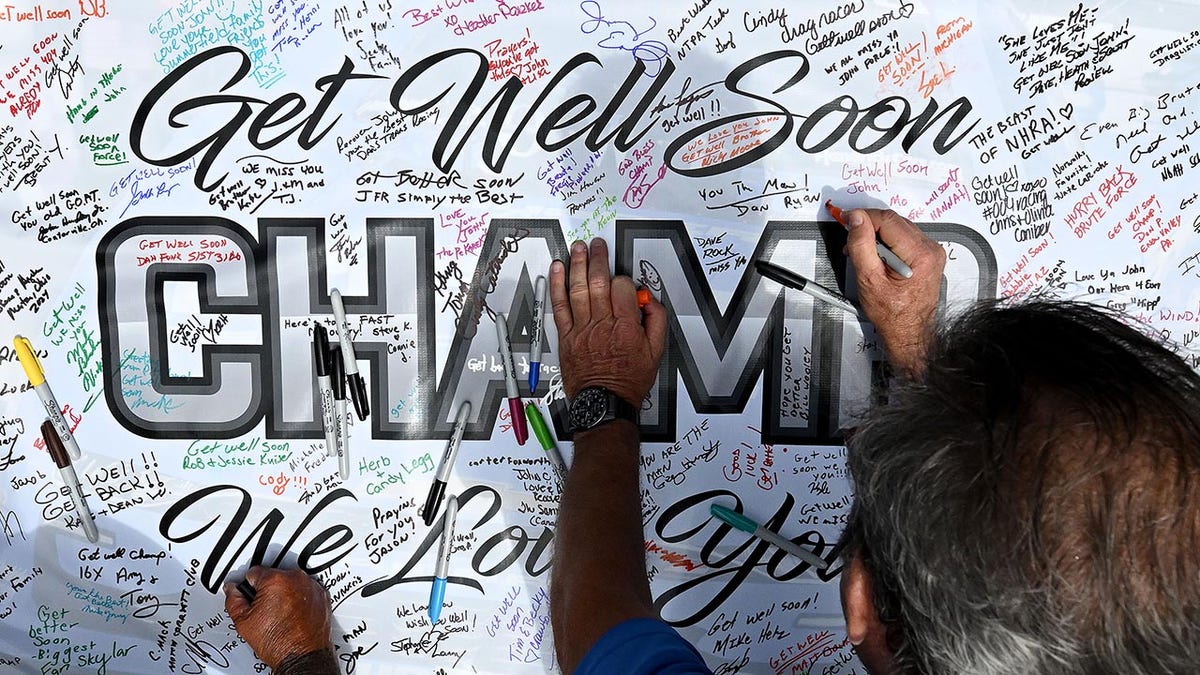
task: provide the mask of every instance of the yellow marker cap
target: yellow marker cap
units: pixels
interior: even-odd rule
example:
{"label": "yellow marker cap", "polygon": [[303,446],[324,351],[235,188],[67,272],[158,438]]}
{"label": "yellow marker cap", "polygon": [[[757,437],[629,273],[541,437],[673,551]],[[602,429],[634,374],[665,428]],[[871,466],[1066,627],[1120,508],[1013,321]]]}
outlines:
{"label": "yellow marker cap", "polygon": [[18,335],[13,340],[15,349],[19,360],[23,367],[30,384],[35,387],[39,386],[45,381],[44,372],[35,354],[31,344],[28,339]]}

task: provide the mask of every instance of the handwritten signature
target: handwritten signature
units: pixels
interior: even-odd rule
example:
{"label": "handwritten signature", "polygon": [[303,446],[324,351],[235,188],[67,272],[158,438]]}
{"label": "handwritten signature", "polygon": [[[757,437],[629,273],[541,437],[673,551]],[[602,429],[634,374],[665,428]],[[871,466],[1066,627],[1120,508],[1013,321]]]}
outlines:
{"label": "handwritten signature", "polygon": [[627,51],[636,59],[642,61],[646,66],[646,76],[652,78],[658,75],[662,68],[662,61],[667,58],[668,50],[665,44],[656,40],[641,40],[642,35],[654,29],[658,23],[651,17],[647,17],[651,20],[651,26],[639,32],[631,23],[624,21],[611,21],[605,18],[599,3],[594,0],[585,0],[580,3],[580,9],[590,18],[581,24],[580,29],[585,34],[597,33],[603,36],[596,44],[602,48]]}
{"label": "handwritten signature", "polygon": [[666,176],[667,168],[665,163],[658,168],[655,177],[651,179],[651,172],[654,160],[650,153],[654,146],[652,139],[642,148],[633,150],[633,157],[623,160],[618,167],[618,173],[629,178],[631,182],[623,194],[622,201],[631,208],[640,208],[652,188],[660,182]]}
{"label": "handwritten signature", "polygon": [[396,653],[415,654],[428,654],[432,657],[447,656],[456,656],[453,666],[457,666],[465,652],[438,651],[438,647],[446,638],[453,634],[467,631],[467,625],[460,626],[450,626],[444,629],[434,627],[424,633],[417,639],[407,638],[391,642],[391,651]]}

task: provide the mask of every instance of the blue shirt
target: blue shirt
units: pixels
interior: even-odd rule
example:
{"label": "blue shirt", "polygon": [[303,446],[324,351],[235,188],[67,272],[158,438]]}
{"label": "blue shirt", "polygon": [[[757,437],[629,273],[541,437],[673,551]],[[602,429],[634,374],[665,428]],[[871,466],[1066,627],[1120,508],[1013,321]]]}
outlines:
{"label": "blue shirt", "polygon": [[713,675],[698,651],[675,630],[658,619],[638,618],[622,622],[605,633],[587,653],[575,671],[575,675],[608,675],[616,673],[627,675]]}

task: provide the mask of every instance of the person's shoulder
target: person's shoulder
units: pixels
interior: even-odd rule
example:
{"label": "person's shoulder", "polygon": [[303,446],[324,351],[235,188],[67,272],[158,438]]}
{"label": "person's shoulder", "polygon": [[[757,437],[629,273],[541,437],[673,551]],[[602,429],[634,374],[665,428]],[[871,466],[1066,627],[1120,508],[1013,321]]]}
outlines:
{"label": "person's shoulder", "polygon": [[575,675],[595,675],[617,673],[628,675],[711,675],[712,671],[708,668],[699,652],[673,628],[659,619],[639,618],[625,621],[608,630],[587,653],[575,671]]}

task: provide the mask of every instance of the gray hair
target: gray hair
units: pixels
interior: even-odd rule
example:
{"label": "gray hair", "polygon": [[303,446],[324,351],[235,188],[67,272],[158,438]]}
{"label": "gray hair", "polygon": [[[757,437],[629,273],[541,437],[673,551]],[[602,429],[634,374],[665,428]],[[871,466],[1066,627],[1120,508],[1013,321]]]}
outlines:
{"label": "gray hair", "polygon": [[861,554],[873,581],[875,606],[886,626],[898,671],[928,675],[993,674],[1152,675],[1200,671],[1200,377],[1172,352],[1101,309],[1076,303],[1038,301],[1024,304],[985,303],[963,315],[935,338],[923,376],[892,388],[886,402],[872,408],[848,442],[850,472],[857,492],[844,539],[847,555]]}

